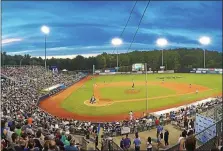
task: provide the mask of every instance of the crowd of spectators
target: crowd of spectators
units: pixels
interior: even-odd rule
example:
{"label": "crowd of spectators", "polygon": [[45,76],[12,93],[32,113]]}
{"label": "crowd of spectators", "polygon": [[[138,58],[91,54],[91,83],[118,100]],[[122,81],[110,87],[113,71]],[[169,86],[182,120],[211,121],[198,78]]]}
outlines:
{"label": "crowd of spectators", "polygon": [[[132,142],[128,136],[129,133],[124,137],[120,140],[120,146],[123,150],[127,150],[133,145],[136,151],[140,149],[141,141],[139,135],[138,137],[138,132],[151,129],[156,127],[157,134],[155,138],[148,137],[148,142],[146,142],[147,146],[147,150],[150,151],[153,149],[159,149],[157,148],[168,149],[169,147],[169,131],[164,128],[166,123],[170,123],[183,131],[179,138],[178,142],[175,143],[179,145],[178,146],[177,150],[194,150],[196,146],[196,139],[193,135],[195,131],[195,119],[196,113],[202,113],[213,108],[217,106],[222,106],[222,97],[218,97],[208,102],[195,105],[190,105],[168,113],[159,115],[160,116],[154,115],[148,115],[138,119],[134,119],[134,114],[133,116],[133,120],[129,121],[117,122],[112,124],[108,122],[104,127],[105,134],[112,136],[122,135],[121,132],[122,127],[130,127],[130,133],[136,134],[134,140],[133,138]],[[112,138],[109,137],[108,141]]]}
{"label": "crowd of spectators", "polygon": [[[80,122],[70,121],[63,119],[59,119],[53,116],[42,110],[36,105],[41,94],[39,90],[46,88],[55,84],[61,83],[67,86],[71,85],[76,81],[81,79],[84,75],[79,73],[76,77],[73,76],[60,73],[61,74],[54,74],[49,72],[45,72],[44,68],[37,66],[28,66],[24,67],[12,67],[2,68],[1,83],[1,128],[1,137],[2,143],[1,150],[64,150],[73,150],[72,148],[78,149],[79,145],[75,143],[75,139],[70,134],[71,131],[80,124]],[[51,94],[56,92],[50,92]]]}

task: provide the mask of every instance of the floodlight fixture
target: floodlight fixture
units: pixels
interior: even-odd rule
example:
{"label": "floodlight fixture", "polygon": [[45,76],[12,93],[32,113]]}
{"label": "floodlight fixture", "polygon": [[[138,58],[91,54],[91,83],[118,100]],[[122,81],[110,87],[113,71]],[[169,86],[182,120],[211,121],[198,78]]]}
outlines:
{"label": "floodlight fixture", "polygon": [[199,39],[200,44],[205,45],[209,45],[211,41],[210,38],[211,37],[204,36]]}
{"label": "floodlight fixture", "polygon": [[49,27],[44,25],[41,27],[41,31],[45,34],[48,35],[50,31]]}
{"label": "floodlight fixture", "polygon": [[113,38],[111,42],[113,44],[111,45],[117,46],[121,45],[123,43],[122,39],[118,38]]}
{"label": "floodlight fixture", "polygon": [[159,38],[158,40],[157,38],[156,44],[161,47],[163,47],[167,45],[168,43],[168,41],[164,38]]}

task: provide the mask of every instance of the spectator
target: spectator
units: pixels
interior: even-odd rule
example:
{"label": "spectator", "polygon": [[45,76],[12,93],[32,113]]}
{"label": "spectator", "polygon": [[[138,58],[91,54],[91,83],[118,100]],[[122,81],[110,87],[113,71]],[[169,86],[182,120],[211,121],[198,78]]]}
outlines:
{"label": "spectator", "polygon": [[17,124],[15,131],[15,133],[19,136],[21,136],[22,130],[21,129],[21,125],[19,124]]}
{"label": "spectator", "polygon": [[135,140],[134,138],[133,144],[135,145],[135,151],[140,151],[140,148],[141,142],[137,133]]}
{"label": "spectator", "polygon": [[[163,130],[163,127],[160,125],[157,126],[157,138],[160,137],[162,135],[161,133],[162,133]],[[161,135],[160,134],[161,134]],[[162,139],[162,138],[161,139]]]}
{"label": "spectator", "polygon": [[192,118],[189,124],[190,125],[193,130],[194,128],[194,120]]}
{"label": "spectator", "polygon": [[6,140],[10,142],[11,144],[12,140],[12,134],[14,133],[15,129],[15,125],[11,125],[10,128],[11,129],[6,132]]}
{"label": "spectator", "polygon": [[78,149],[75,145],[75,140],[73,139],[71,139],[70,143],[71,144],[65,147],[65,151],[78,151]]}
{"label": "spectator", "polygon": [[38,130],[36,133],[36,138],[34,139],[36,144],[36,147],[40,147],[38,148],[42,149],[44,144],[44,140],[42,139],[42,135],[41,130]]}
{"label": "spectator", "polygon": [[147,147],[147,151],[152,151],[152,144],[151,137],[148,137],[147,144],[146,142]]}
{"label": "spectator", "polygon": [[20,147],[19,142],[19,138],[17,134],[15,133],[14,132],[11,136],[11,138],[12,142],[9,144],[8,151],[22,151],[24,150]]}
{"label": "spectator", "polygon": [[195,151],[196,147],[196,141],[195,137],[191,135],[191,137],[190,135],[187,139],[186,137],[185,143],[185,147],[187,151]]}
{"label": "spectator", "polygon": [[124,148],[124,140],[125,138],[123,136],[120,142],[120,146],[123,150]]}
{"label": "spectator", "polygon": [[160,122],[158,118],[156,118],[155,123],[156,126],[159,126],[160,124]]}
{"label": "spectator", "polygon": [[169,138],[169,134],[168,130],[165,130],[164,136],[165,146],[168,146],[169,144],[168,140]]}
{"label": "spectator", "polygon": [[179,140],[179,150],[184,150],[185,148],[186,132],[185,134],[183,131],[182,136]]}
{"label": "spectator", "polygon": [[39,151],[39,148],[37,147],[35,147],[35,143],[34,139],[29,139],[28,144],[28,148],[24,149],[24,151]]}
{"label": "spectator", "polygon": [[[54,140],[50,140],[49,143],[49,147],[48,151],[59,151],[58,147],[56,146],[56,142]],[[73,151],[75,151],[74,149]]]}
{"label": "spectator", "polygon": [[127,150],[129,149],[131,145],[131,141],[128,137],[128,134],[126,134],[126,138],[124,140],[124,149]]}

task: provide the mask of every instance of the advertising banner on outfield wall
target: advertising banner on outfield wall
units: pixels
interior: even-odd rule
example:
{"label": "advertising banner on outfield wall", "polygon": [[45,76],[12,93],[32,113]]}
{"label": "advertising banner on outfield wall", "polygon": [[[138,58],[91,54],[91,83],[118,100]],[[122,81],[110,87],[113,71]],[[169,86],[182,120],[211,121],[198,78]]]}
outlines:
{"label": "advertising banner on outfield wall", "polygon": [[100,70],[96,70],[95,73],[100,73],[101,71]]}
{"label": "advertising banner on outfield wall", "polygon": [[108,73],[110,72],[110,70],[106,70],[103,72]]}
{"label": "advertising banner on outfield wall", "polygon": [[154,72],[152,71],[147,71],[148,74],[152,74]]}
{"label": "advertising banner on outfield wall", "polygon": [[158,71],[158,73],[164,73],[164,71]]}
{"label": "advertising banner on outfield wall", "polygon": [[207,71],[208,74],[219,74],[219,72],[217,71]]}
{"label": "advertising banner on outfield wall", "polygon": [[223,72],[222,71],[222,69],[215,69],[215,71]]}
{"label": "advertising banner on outfield wall", "polygon": [[174,73],[174,70],[167,70],[165,71],[163,72],[165,73]]}
{"label": "advertising banner on outfield wall", "polygon": [[208,71],[210,69],[206,68],[197,68],[197,71]]}
{"label": "advertising banner on outfield wall", "polygon": [[196,71],[196,73],[201,73],[201,71]]}

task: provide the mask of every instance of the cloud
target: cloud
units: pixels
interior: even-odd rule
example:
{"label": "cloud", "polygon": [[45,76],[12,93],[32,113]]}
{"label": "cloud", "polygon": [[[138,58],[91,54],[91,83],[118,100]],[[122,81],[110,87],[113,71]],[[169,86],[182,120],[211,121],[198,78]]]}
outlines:
{"label": "cloud", "polygon": [[[76,57],[77,56],[79,55],[55,55],[53,56],[48,56],[45,58],[49,59],[53,58],[62,59],[66,59],[67,58],[72,59]],[[82,54],[80,55],[86,58],[93,57],[94,57],[100,54]],[[43,59],[46,57],[44,56],[32,56],[35,57],[41,57]]]}
{"label": "cloud", "polygon": [[[42,24],[48,25],[51,31],[47,38],[47,56],[57,56],[85,54],[96,54],[104,52],[113,52],[114,48],[110,43],[111,39],[120,35],[129,16],[129,14],[135,2],[109,1],[87,2],[73,2],[69,1],[63,2],[46,2],[42,3],[37,1],[29,2],[8,2],[4,1],[2,5],[2,25],[3,47],[6,52],[10,54],[21,54],[28,53],[32,56],[40,56],[44,55],[44,36],[40,30]],[[205,35],[212,37],[212,43],[206,49],[222,51],[222,7],[221,2],[210,2],[206,1],[202,2],[172,2],[164,2],[152,1],[144,17],[141,25],[131,49],[131,51],[140,49],[147,50],[157,49],[155,42],[158,37],[166,37],[170,43],[168,48],[183,47],[199,47],[197,40],[200,36]],[[121,52],[127,52],[128,47],[137,28],[138,23],[145,7],[147,2],[138,1],[128,25],[122,37],[124,44],[117,49]],[[19,37],[23,37],[22,43],[18,41]]]}
{"label": "cloud", "polygon": [[3,46],[5,44],[8,44],[21,41],[23,40],[20,38],[10,38],[8,39],[3,39],[2,42]]}
{"label": "cloud", "polygon": [[7,52],[7,54],[12,55],[19,55],[17,54],[21,55],[30,53],[34,51],[35,50],[26,50],[22,51],[17,51],[11,52]]}

